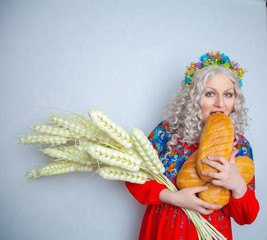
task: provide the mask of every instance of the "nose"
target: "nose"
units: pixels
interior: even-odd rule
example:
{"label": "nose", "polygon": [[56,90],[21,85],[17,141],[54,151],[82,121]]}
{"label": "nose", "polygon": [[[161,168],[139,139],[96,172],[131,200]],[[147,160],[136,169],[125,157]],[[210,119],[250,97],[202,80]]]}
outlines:
{"label": "nose", "polygon": [[224,105],[224,101],[222,96],[217,96],[215,102],[216,107],[218,107],[222,108]]}

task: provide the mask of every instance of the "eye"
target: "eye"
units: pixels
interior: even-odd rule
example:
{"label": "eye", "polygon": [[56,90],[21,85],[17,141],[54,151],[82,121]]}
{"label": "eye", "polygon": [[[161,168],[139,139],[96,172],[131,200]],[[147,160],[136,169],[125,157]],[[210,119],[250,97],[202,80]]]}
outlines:
{"label": "eye", "polygon": [[233,97],[233,94],[231,93],[226,93],[225,96],[229,98]]}
{"label": "eye", "polygon": [[213,97],[214,95],[214,93],[212,92],[208,92],[204,95],[208,97]]}

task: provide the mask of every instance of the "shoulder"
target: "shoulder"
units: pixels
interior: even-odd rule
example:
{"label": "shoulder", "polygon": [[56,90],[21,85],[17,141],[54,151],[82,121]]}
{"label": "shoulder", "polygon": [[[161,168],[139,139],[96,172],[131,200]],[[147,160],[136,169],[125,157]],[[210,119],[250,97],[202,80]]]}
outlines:
{"label": "shoulder", "polygon": [[149,140],[153,146],[158,152],[159,153],[163,150],[169,140],[171,136],[171,134],[169,130],[169,124],[165,121],[161,121],[157,126],[151,133],[148,137]]}
{"label": "shoulder", "polygon": [[242,135],[238,134],[237,135],[238,137],[237,142],[235,147],[240,151],[237,154],[237,156],[247,156],[253,160],[252,148],[249,141]]}
{"label": "shoulder", "polygon": [[163,121],[162,121],[157,125],[156,130],[157,128],[164,129],[165,131],[169,131],[170,127],[169,128],[169,123],[165,120]]}
{"label": "shoulder", "polygon": [[244,138],[246,137],[240,134],[237,134],[238,139],[237,140],[237,145],[240,146],[241,145],[246,146],[250,145],[250,141],[249,143],[248,139]]}
{"label": "shoulder", "polygon": [[169,132],[169,126],[168,122],[164,121],[163,121],[159,123],[156,127],[151,133],[148,137],[150,140],[154,138],[154,137],[161,138],[161,139],[165,137]]}

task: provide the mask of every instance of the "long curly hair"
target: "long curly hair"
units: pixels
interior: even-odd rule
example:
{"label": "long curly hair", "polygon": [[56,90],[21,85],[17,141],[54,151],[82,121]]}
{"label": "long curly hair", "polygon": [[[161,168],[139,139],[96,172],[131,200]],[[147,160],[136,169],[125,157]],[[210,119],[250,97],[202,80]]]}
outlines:
{"label": "long curly hair", "polygon": [[203,105],[203,97],[205,94],[205,90],[206,82],[210,80],[219,74],[223,74],[233,81],[235,93],[235,103],[233,111],[229,116],[233,123],[235,132],[235,136],[238,140],[237,134],[243,134],[248,122],[247,110],[244,106],[245,100],[244,96],[240,88],[239,80],[233,71],[220,65],[215,68],[211,65],[208,66],[196,71],[193,77],[193,85],[189,87],[185,87],[185,79],[181,82],[179,87],[174,95],[167,105],[164,112],[166,121],[169,123],[170,131],[175,131],[167,145],[176,145],[178,137],[180,142],[184,143],[193,144],[198,143],[204,126],[203,118],[201,113]]}

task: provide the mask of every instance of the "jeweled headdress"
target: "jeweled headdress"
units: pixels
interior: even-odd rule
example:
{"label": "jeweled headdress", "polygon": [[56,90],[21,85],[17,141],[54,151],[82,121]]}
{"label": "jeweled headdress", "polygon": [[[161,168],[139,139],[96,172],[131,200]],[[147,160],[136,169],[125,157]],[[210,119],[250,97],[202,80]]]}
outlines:
{"label": "jeweled headdress", "polygon": [[215,68],[219,65],[221,65],[232,70],[235,73],[239,80],[240,85],[242,88],[242,78],[244,74],[248,70],[240,68],[238,63],[235,63],[235,61],[231,61],[228,56],[227,56],[223,53],[218,52],[220,51],[215,52],[215,54],[212,50],[211,52],[201,56],[199,62],[197,63],[193,63],[192,61],[191,65],[186,67],[188,69],[185,73],[185,86],[190,87],[193,83],[192,78],[196,71],[205,67],[209,65],[211,65]]}

